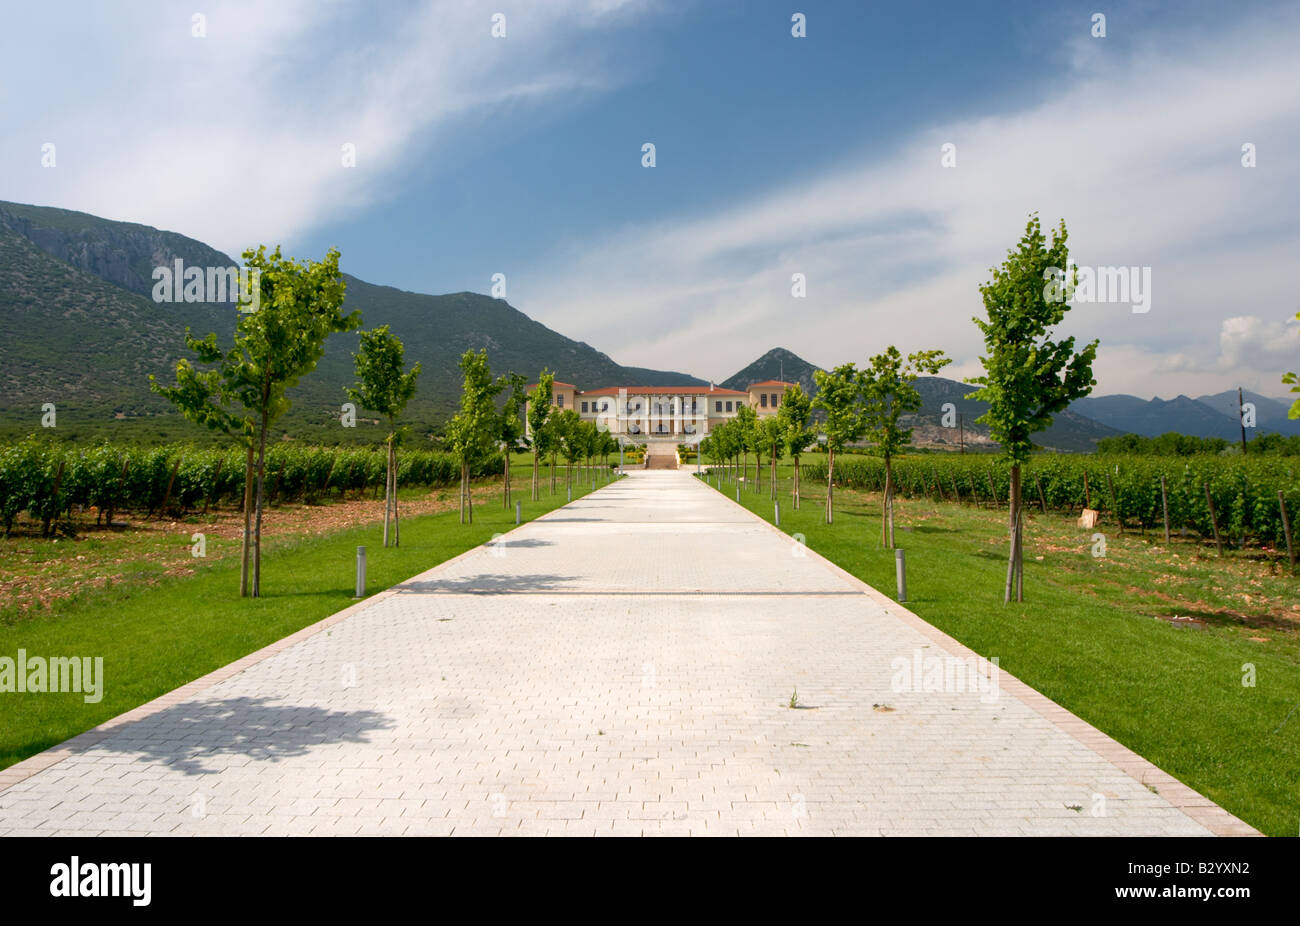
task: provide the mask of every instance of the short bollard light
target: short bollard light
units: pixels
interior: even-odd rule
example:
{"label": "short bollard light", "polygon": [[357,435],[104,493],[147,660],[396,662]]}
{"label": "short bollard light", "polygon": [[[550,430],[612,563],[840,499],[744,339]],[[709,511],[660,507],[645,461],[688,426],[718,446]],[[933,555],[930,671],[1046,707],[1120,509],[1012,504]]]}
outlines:
{"label": "short bollard light", "polygon": [[570,503],[572,500],[572,489],[571,485],[567,487],[567,498]]}
{"label": "short bollard light", "polygon": [[898,588],[897,599],[900,603],[907,601],[905,558],[904,550],[900,548],[895,550],[897,590]]}
{"label": "short bollard light", "polygon": [[515,523],[518,525],[521,523],[521,501],[516,501]]}
{"label": "short bollard light", "polygon": [[775,502],[774,513],[774,520],[775,526],[780,527],[780,505],[779,500]]}
{"label": "short bollard light", "polygon": [[738,504],[740,501],[740,488],[737,484],[735,492],[735,499]]}
{"label": "short bollard light", "polygon": [[365,597],[366,555],[366,547],[362,546],[358,546],[356,556],[356,578],[354,599],[360,599]]}

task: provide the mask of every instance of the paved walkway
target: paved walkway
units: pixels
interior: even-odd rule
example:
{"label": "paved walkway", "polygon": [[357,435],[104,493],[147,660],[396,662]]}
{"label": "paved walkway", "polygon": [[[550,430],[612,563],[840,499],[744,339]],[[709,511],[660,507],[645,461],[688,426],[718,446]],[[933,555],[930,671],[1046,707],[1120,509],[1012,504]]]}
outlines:
{"label": "paved walkway", "polygon": [[[1254,832],[1239,821],[1002,672],[995,688],[963,692],[950,668],[944,691],[924,691],[930,665],[953,666],[972,653],[683,472],[639,472],[510,533],[499,546],[478,548],[75,740],[0,773],[0,836],[22,834],[1192,834]],[[902,676],[904,664],[921,670],[913,686]]]}

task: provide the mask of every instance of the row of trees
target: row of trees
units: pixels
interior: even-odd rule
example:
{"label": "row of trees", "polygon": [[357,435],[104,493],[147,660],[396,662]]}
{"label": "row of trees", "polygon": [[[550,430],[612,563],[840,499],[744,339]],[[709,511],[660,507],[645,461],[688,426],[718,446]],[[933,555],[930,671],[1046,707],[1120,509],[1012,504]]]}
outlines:
{"label": "row of trees", "polygon": [[[827,454],[825,520],[829,525],[834,519],[835,456],[864,438],[871,443],[871,451],[884,459],[886,477],[882,506],[882,543],[889,548],[894,547],[892,460],[911,442],[913,429],[900,426],[901,417],[919,410],[923,401],[913,382],[923,373],[933,374],[950,362],[939,350],[923,351],[904,356],[892,345],[861,369],[851,362],[829,371],[814,371],[818,391],[815,399],[810,399],[797,384],[789,389],[776,415],[761,420],[749,406],[742,406],[734,419],[716,428],[702,444],[702,450],[716,459],[731,461],[741,457],[743,470],[748,473],[748,454],[756,455],[756,488],[761,491],[761,468],[763,455],[768,457],[773,498],[776,491],[776,462],[788,453],[794,461],[793,505],[800,507],[801,455],[821,441]],[[810,426],[812,410],[824,412],[821,435]]]}
{"label": "row of trees", "polygon": [[[163,385],[150,376],[151,389],[169,400],[188,419],[228,438],[245,452],[244,521],[240,595],[260,596],[260,559],[268,437],[275,422],[289,410],[288,390],[316,368],[328,336],[361,327],[360,313],[343,313],[346,285],[339,271],[339,251],[332,249],[321,262],[301,262],[261,247],[243,252],[244,261],[260,284],[259,298],[243,294],[232,348],[221,349],[214,332],[201,339],[186,330],[186,345],[195,357],[177,362],[175,385]],[[572,412],[550,406],[553,377],[546,372],[530,397],[524,376],[514,373],[493,377],[485,350],[464,353],[459,364],[464,375],[460,409],[446,429],[446,443],[460,467],[460,522],[473,523],[472,478],[498,452],[504,460],[504,507],[511,505],[510,454],[531,443],[536,461],[551,456],[553,488],[556,454],[567,459],[571,481],[573,463],[617,450],[612,438]],[[353,354],[357,383],[344,389],[348,400],[386,419],[384,546],[400,544],[397,496],[398,447],[408,431],[398,421],[417,388],[420,364],[406,370],[403,343],[384,326],[360,333],[359,350]],[[530,398],[531,439],[520,414]],[[539,497],[535,466],[532,497]]]}
{"label": "row of trees", "polygon": [[715,461],[730,465],[738,465],[747,479],[749,453],[755,454],[755,487],[758,492],[762,487],[762,458],[766,454],[769,461],[769,484],[772,497],[776,495],[776,465],[787,453],[793,459],[795,472],[792,494],[794,508],[800,506],[799,458],[817,442],[817,434],[809,425],[812,405],[811,399],[797,384],[788,390],[777,415],[761,419],[751,407],[742,404],[734,418],[716,427],[700,442],[700,452]]}
{"label": "row of trees", "polygon": [[[950,361],[939,351],[923,351],[904,356],[892,345],[859,370],[853,362],[813,374],[819,391],[813,400],[797,385],[790,387],[776,415],[760,419],[752,408],[742,405],[735,418],[716,428],[702,443],[701,450],[717,461],[741,461],[742,471],[748,473],[748,454],[754,453],[756,490],[762,491],[762,457],[767,456],[772,498],[776,494],[776,463],[788,453],[794,462],[793,507],[800,507],[800,456],[821,441],[827,453],[825,521],[833,524],[835,460],[849,445],[868,439],[873,453],[884,459],[886,477],[882,507],[882,544],[893,548],[893,460],[912,440],[912,428],[901,427],[901,416],[919,411],[923,400],[913,384],[921,373],[935,373]],[[810,423],[814,408],[825,413],[820,436]]]}
{"label": "row of trees", "polygon": [[[982,387],[968,397],[988,403],[988,411],[977,420],[987,425],[1010,469],[1009,555],[1004,601],[1023,600],[1023,560],[1021,468],[1031,459],[1033,434],[1050,426],[1054,415],[1092,390],[1092,366],[1098,344],[1095,340],[1076,351],[1074,337],[1055,339],[1054,329],[1063,321],[1077,284],[1077,272],[1065,277],[1060,268],[1070,268],[1066,226],[1063,220],[1047,240],[1037,215],[1032,213],[1020,242],[980,288],[986,317],[973,319],[984,337],[983,374],[965,381]],[[926,350],[904,356],[892,345],[859,370],[852,362],[814,374],[818,392],[810,407],[825,413],[821,437],[827,454],[825,520],[832,524],[836,455],[864,439],[884,461],[885,479],[882,506],[882,544],[893,547],[893,458],[911,442],[912,429],[900,427],[901,416],[919,411],[922,402],[914,383],[918,375],[935,373],[950,362],[940,350]],[[771,461],[784,450],[796,456],[813,442],[791,441],[788,420],[784,428],[779,417],[756,423],[753,411],[743,408],[733,421],[715,431],[707,445],[717,457],[728,460],[767,453]],[[806,414],[797,427],[807,427]]]}
{"label": "row of trees", "polygon": [[[500,451],[506,460],[503,505],[508,508],[512,501],[509,471],[510,454],[531,449],[533,456],[531,499],[540,499],[540,472],[543,459],[550,462],[551,492],[556,490],[556,460],[561,457],[566,461],[566,485],[572,485],[573,467],[581,460],[589,467],[594,459],[605,458],[619,449],[614,437],[591,422],[582,420],[576,411],[553,406],[554,375],[543,370],[535,387],[530,391],[523,376],[512,373],[493,379],[485,350],[466,352],[459,362],[464,375],[460,410],[446,429],[450,448],[462,461],[461,500],[461,523],[473,523],[473,510],[470,489],[470,472],[487,456]],[[505,393],[505,401],[498,406],[498,396]],[[522,413],[526,405],[527,428]]]}

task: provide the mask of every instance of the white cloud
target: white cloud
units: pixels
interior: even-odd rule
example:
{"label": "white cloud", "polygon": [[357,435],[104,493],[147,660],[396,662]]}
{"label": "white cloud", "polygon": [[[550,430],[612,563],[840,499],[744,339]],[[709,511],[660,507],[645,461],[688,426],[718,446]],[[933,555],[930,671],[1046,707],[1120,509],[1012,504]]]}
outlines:
{"label": "white cloud", "polygon": [[[468,113],[500,112],[513,103],[558,102],[567,92],[605,89],[607,79],[600,62],[573,50],[572,33],[635,16],[645,4],[602,0],[561,0],[509,5],[507,39],[490,37],[492,4],[464,2],[390,8],[356,0],[334,2],[227,0],[204,4],[207,37],[191,36],[191,12],[165,3],[88,7],[58,15],[38,8],[7,16],[6,29],[39,38],[0,62],[0,86],[22,84],[31,91],[5,99],[7,143],[0,152],[0,197],[57,206],[178,230],[234,254],[255,241],[282,241],[399,192],[403,169],[438,149],[447,126]],[[48,140],[57,144],[57,169],[40,168],[40,146]],[[342,167],[343,144],[356,145],[356,168]],[[54,45],[61,51],[58,69],[45,62]],[[43,74],[42,80],[19,80],[31,73]]]}

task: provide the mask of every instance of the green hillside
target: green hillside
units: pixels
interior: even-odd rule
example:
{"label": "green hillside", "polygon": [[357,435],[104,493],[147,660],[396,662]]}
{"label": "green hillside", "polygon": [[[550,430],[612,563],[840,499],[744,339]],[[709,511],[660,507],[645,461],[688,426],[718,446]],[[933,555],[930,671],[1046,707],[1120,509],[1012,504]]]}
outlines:
{"label": "green hillside", "polygon": [[[136,224],[117,222],[66,210],[0,202],[0,436],[28,433],[39,424],[41,404],[53,401],[59,410],[57,437],[74,439],[107,436],[123,441],[205,437],[147,390],[149,373],[169,381],[188,325],[200,336],[215,330],[222,344],[230,344],[237,313],[232,303],[155,303],[153,269],[182,260],[187,267],[233,267],[233,259],[192,238]],[[408,408],[408,420],[420,436],[434,432],[457,407],[461,375],[456,363],[465,350],[486,348],[495,372],[517,371],[533,378],[545,367],[583,388],[630,382],[658,385],[700,384],[704,381],[681,373],[624,367],[588,345],[562,336],[499,299],[468,292],[434,296],[374,285],[347,275],[347,308],[361,310],[366,329],[386,324],[405,342],[407,361],[423,365],[418,394]],[[284,432],[318,441],[371,440],[363,421],[354,431],[336,424],[345,386],[354,380],[351,352],[357,348],[357,333],[332,337],[316,372],[292,391],[293,409],[281,422]]]}

